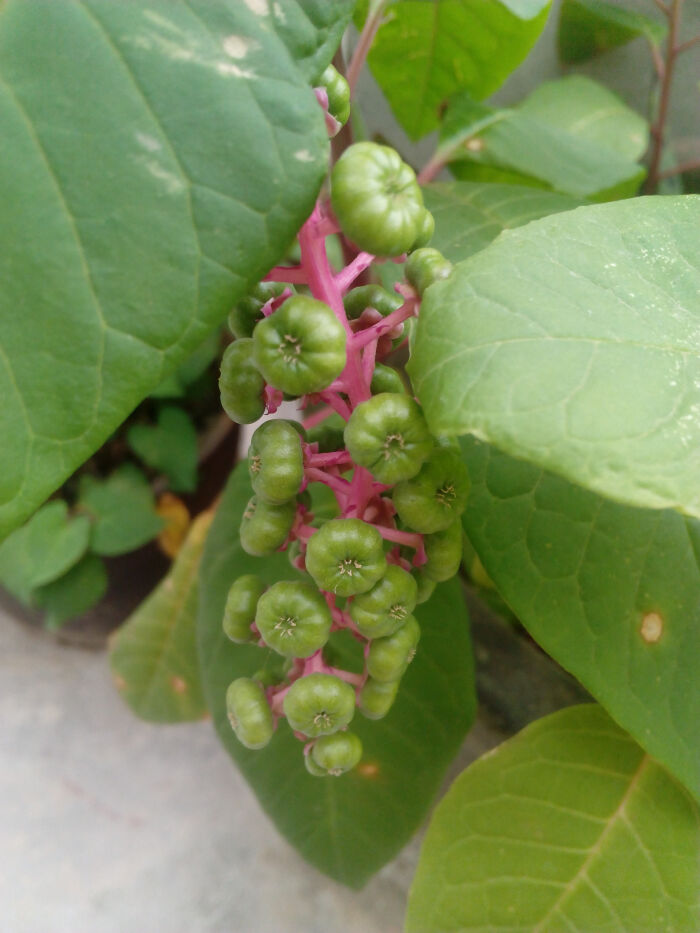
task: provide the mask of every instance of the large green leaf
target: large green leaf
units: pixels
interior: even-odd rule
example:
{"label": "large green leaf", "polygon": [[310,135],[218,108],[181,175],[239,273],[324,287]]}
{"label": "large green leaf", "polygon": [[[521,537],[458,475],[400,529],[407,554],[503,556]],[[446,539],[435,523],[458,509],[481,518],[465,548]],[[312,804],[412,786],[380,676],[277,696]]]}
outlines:
{"label": "large green leaf", "polygon": [[525,57],[543,29],[549,9],[549,0],[436,0],[399,0],[391,5],[384,25],[380,28],[368,58],[371,69],[385,94],[398,120],[411,138],[418,138],[438,127],[440,109],[457,91],[466,90],[475,98],[482,99],[496,90]]}
{"label": "large green leaf", "polygon": [[700,265],[700,196],[646,198],[587,207],[541,219],[515,231],[506,231],[490,246],[456,266],[451,278],[428,289],[423,302],[409,371],[433,432],[451,434],[470,432],[516,456],[520,456],[606,496],[637,506],[677,508],[690,515],[700,516]]}
{"label": "large green leaf", "polygon": [[154,591],[135,611],[116,633],[111,644],[110,663],[112,674],[122,697],[140,718],[155,722],[177,722],[201,719],[206,711],[199,674],[196,644],[196,620],[198,601],[198,570],[206,538],[213,516],[209,511],[195,519],[171,569]]}
{"label": "large green leaf", "polygon": [[584,76],[569,76],[541,85],[515,109],[498,111],[464,98],[455,99],[448,110],[442,132],[440,149],[453,161],[450,167],[459,177],[468,178],[472,167],[511,172],[575,197],[610,200],[635,194],[645,170],[638,163],[648,144],[647,122],[607,88]]}
{"label": "large green leaf", "polygon": [[436,810],[425,839],[408,906],[407,933],[454,933],[471,930],[504,933],[600,933],[606,931],[625,933],[695,933],[700,927],[700,813],[685,791],[616,726],[598,706],[590,705],[565,709],[534,723],[494,752],[474,763],[458,778]]}
{"label": "large green leaf", "polygon": [[563,0],[560,13],[558,37],[558,48],[561,61],[568,64],[579,63],[610,49],[617,47],[639,37],[645,37],[656,44],[662,40],[666,32],[665,24],[649,18],[634,10],[624,8],[605,0]]}
{"label": "large green leaf", "polygon": [[521,460],[516,460],[472,438],[463,438],[462,447],[473,483],[463,525],[487,572],[523,624],[542,647],[575,676],[634,738],[700,797],[700,523],[670,510],[637,509],[611,502]]}
{"label": "large green leaf", "polygon": [[268,10],[273,19],[275,31],[287,46],[297,66],[310,83],[315,82],[331,59],[349,22],[356,0],[278,0],[248,0],[248,5],[254,10]]}
{"label": "large green leaf", "polygon": [[423,190],[425,204],[435,217],[435,233],[430,243],[453,262],[464,259],[487,246],[503,230],[517,228],[543,216],[573,209],[579,204],[567,195],[538,190],[527,186],[462,182],[428,184]]}
{"label": "large green leaf", "polygon": [[209,332],[236,299],[282,255],[311,207],[326,169],[327,138],[320,108],[287,49],[304,60],[304,71],[317,70],[331,54],[330,43],[347,14],[348,1],[327,2],[321,16],[327,27],[317,36],[302,3],[229,0],[219,2],[156,0],[146,5],[98,0],[68,2],[8,0],[0,8],[0,269],[0,377],[2,461],[0,472],[0,537],[32,511]]}
{"label": "large green leaf", "polygon": [[90,537],[90,522],[86,516],[69,517],[67,504],[60,499],[46,503],[23,527],[18,529],[0,545],[0,583],[24,603],[30,603],[34,590],[59,578],[78,562],[87,550]]}
{"label": "large green leaf", "polygon": [[457,582],[441,585],[431,600],[416,611],[423,630],[417,655],[405,677],[395,706],[385,720],[370,723],[358,713],[352,725],[364,744],[364,760],[354,772],[337,779],[320,779],[309,776],[302,761],[302,747],[283,720],[270,745],[261,751],[248,751],[235,740],[225,710],[225,690],[235,677],[252,674],[262,666],[265,655],[258,647],[235,646],[226,639],[220,625],[229,584],[241,573],[255,572],[268,582],[295,576],[284,553],[263,559],[251,558],[242,551],[238,538],[239,521],[250,492],[245,465],[234,473],[220,506],[205,549],[200,578],[199,646],[205,696],[220,738],[252,786],[263,807],[290,842],[314,865],[343,883],[359,887],[400,849],[420,824],[473,717],[475,708],[471,649],[466,611]]}

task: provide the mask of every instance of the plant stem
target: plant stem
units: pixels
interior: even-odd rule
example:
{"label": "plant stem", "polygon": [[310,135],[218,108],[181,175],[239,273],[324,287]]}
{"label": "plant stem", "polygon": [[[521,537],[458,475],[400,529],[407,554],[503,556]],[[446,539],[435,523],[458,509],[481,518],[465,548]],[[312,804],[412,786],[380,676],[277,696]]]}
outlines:
{"label": "plant stem", "polygon": [[346,75],[350,89],[351,97],[354,93],[358,78],[376,34],[381,24],[384,10],[389,0],[379,0],[373,8],[371,3],[370,8],[357,45],[354,50]]}
{"label": "plant stem", "polygon": [[662,71],[659,101],[656,118],[650,129],[652,140],[651,155],[648,174],[644,189],[648,193],[653,193],[657,191],[660,178],[660,165],[663,153],[664,138],[669,111],[670,98],[674,68],[678,54],[678,46],[677,41],[683,0],[672,0],[670,7],[660,0],[656,0],[657,5],[668,19],[669,28],[664,65]]}
{"label": "plant stem", "polygon": [[700,170],[700,159],[696,159],[677,164],[675,167],[659,172],[658,177],[660,180],[688,172],[696,171]]}

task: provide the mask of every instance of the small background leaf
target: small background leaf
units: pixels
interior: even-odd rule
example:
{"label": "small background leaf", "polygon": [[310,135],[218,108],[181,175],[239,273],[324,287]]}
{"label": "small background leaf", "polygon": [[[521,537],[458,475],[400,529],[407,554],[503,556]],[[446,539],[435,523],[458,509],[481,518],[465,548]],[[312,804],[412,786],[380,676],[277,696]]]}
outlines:
{"label": "small background leaf", "polygon": [[700,813],[690,797],[598,707],[592,705],[568,708],[538,721],[467,769],[455,782],[434,813],[423,847],[408,906],[407,933],[445,933],[460,930],[497,930],[501,933],[616,931],[694,933],[700,926]]}
{"label": "small background leaf", "polygon": [[596,55],[640,37],[645,37],[657,44],[663,39],[667,31],[664,23],[649,18],[636,11],[602,0],[562,0],[558,33],[558,48],[561,61],[567,64],[574,64],[586,61]]}
{"label": "small background leaf", "polygon": [[56,630],[67,621],[80,615],[99,602],[106,591],[108,583],[107,571],[103,562],[96,554],[88,553],[64,575],[51,583],[38,589],[34,595],[35,603],[45,611],[44,622],[47,629]]}
{"label": "small background leaf", "polygon": [[60,499],[46,504],[21,528],[17,530],[0,545],[0,583],[21,601],[28,604],[35,589],[60,577],[78,562],[87,550],[90,536],[90,523],[86,516],[69,517],[67,504]]}
{"label": "small background leaf", "polygon": [[201,719],[206,714],[206,705],[202,693],[196,649],[196,619],[198,600],[198,567],[213,514],[207,511],[194,520],[187,538],[170,571],[153,592],[136,610],[115,634],[110,651],[110,667],[119,691],[132,710],[142,719],[155,722],[181,722]]}
{"label": "small background leaf", "polygon": [[197,433],[192,419],[183,409],[168,405],[159,411],[157,425],[148,425],[136,424],[130,427],[127,436],[127,442],[137,455],[149,466],[165,474],[172,489],[186,492],[194,490],[197,482],[197,462],[198,454]]}
{"label": "small background leaf", "polygon": [[504,234],[490,246],[456,266],[450,278],[429,288],[422,304],[409,372],[434,434],[472,433],[510,453],[528,460],[610,498],[640,507],[673,508],[700,517],[700,359],[698,294],[700,289],[700,196],[643,198],[583,208],[548,217]]}
{"label": "small background leaf", "polygon": [[525,186],[463,182],[433,183],[423,188],[424,200],[435,219],[435,233],[430,244],[455,263],[485,248],[503,230],[516,228],[541,217],[575,208],[580,203],[569,196]]}
{"label": "small background leaf", "polygon": [[[448,109],[441,135],[441,147],[455,153],[449,167],[459,178],[468,179],[473,170],[513,173],[527,181],[581,198],[608,200],[634,195],[644,175],[644,169],[638,163],[649,143],[647,122],[611,91],[587,77],[576,75],[541,84],[513,110],[500,111],[460,98],[452,102]],[[469,140],[455,148],[461,137]]]}
{"label": "small background leaf", "polygon": [[[236,740],[226,716],[225,691],[232,679],[258,671],[271,654],[256,647],[233,645],[222,632],[223,609],[229,586],[238,575],[253,572],[269,583],[296,577],[284,553],[260,560],[246,555],[240,546],[238,532],[242,511],[251,493],[244,464],[233,475],[222,500],[205,549],[200,576],[201,595],[198,634],[204,691],[219,737],[252,786],[266,812],[289,842],[312,864],[342,883],[358,888],[405,844],[423,819],[444,774],[474,717],[475,705],[472,658],[467,615],[458,582],[438,586],[434,597],[416,611],[423,631],[417,654],[403,681],[395,706],[384,720],[372,722],[357,714],[351,725],[364,744],[364,759],[356,770],[340,778],[323,780],[309,776],[302,761],[302,744],[295,739],[285,721],[281,721],[271,744],[261,751],[248,751]],[[335,641],[340,661],[348,656],[344,643]]]}
{"label": "small background leaf", "polygon": [[[440,108],[458,91],[465,90],[476,99],[482,99],[494,92],[525,57],[543,29],[549,9],[549,0],[530,0],[526,3],[474,0],[399,0],[393,3],[369,53],[368,62],[373,74],[386,96],[396,117],[411,138],[416,139],[437,128]],[[360,4],[356,21],[362,20],[366,4]]]}
{"label": "small background leaf", "polygon": [[155,500],[149,484],[143,473],[131,464],[126,464],[116,470],[106,480],[98,480],[90,476],[84,476],[81,480],[78,506],[92,518],[91,548],[98,554],[112,556],[136,549],[155,537],[165,524],[155,511]]}

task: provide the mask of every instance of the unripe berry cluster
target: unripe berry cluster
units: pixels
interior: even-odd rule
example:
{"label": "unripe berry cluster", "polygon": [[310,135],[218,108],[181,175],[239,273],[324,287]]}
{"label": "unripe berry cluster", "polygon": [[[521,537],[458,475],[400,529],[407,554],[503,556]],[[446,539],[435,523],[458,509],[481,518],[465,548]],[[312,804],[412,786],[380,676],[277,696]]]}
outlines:
{"label": "unripe berry cluster", "polygon": [[[298,577],[266,587],[256,575],[245,575],[232,582],[222,625],[233,642],[265,645],[284,659],[276,677],[239,678],[230,685],[226,699],[230,721],[241,743],[252,749],[268,744],[281,716],[305,744],[305,765],[312,775],[339,775],[353,768],[363,756],[360,739],[347,729],[357,710],[372,720],[387,715],[419,642],[420,628],[413,614],[416,605],[429,597],[436,583],[452,576],[460,564],[462,545],[460,518],[470,483],[458,450],[434,436],[398,372],[380,362],[404,339],[404,322],[416,315],[423,289],[452,269],[437,251],[422,248],[433,227],[413,172],[392,149],[363,142],[347,149],[332,171],[330,203],[320,201],[299,234],[301,265],[276,268],[229,316],[235,339],[223,355],[220,384],[223,407],[236,422],[249,423],[275,410],[282,398],[297,398],[307,414],[304,424],[280,420],[265,421],[254,433],[247,459],[253,495],[243,514],[239,535],[245,551],[261,557],[286,548]],[[351,287],[356,278],[378,257],[399,260],[410,249],[405,282],[392,294],[377,285]],[[363,645],[364,670],[357,674],[331,665],[328,650],[333,632],[345,630]],[[339,230],[358,247],[356,258],[335,275],[327,259],[325,237]],[[307,486],[323,482],[334,493],[339,517],[316,521]],[[333,91],[337,111],[339,97],[337,83]]]}

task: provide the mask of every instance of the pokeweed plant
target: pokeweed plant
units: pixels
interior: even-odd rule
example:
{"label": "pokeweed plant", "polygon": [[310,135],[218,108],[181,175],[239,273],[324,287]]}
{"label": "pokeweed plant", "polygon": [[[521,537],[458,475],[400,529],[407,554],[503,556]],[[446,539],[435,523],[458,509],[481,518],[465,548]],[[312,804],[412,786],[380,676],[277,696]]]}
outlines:
{"label": "pokeweed plant", "polygon": [[[236,466],[215,512],[198,518],[167,579],[116,635],[111,659],[115,681],[138,714],[162,722],[212,716],[218,733],[277,826],[307,859],[340,881],[358,887],[402,846],[422,821],[474,715],[474,678],[466,610],[456,574],[464,553],[541,647],[580,680],[597,702],[542,719],[464,771],[438,806],[428,828],[408,906],[407,930],[697,930],[700,925],[700,497],[700,372],[698,364],[700,197],[658,192],[693,176],[694,164],[675,160],[666,136],[674,66],[698,41],[681,35],[683,0],[657,1],[662,18],[649,19],[600,0],[564,0],[559,37],[561,58],[573,63],[641,36],[649,43],[658,89],[649,123],[596,81],[575,76],[542,85],[515,107],[501,110],[481,103],[526,56],[548,17],[546,0],[361,1],[353,11],[360,31],[345,77],[330,64],[356,4],[298,0],[136,5],[89,0],[69,5],[8,0],[0,11],[0,102],[6,134],[0,185],[3,279],[0,370],[7,455],[0,480],[2,532],[19,524],[227,314],[233,339],[221,358],[220,400],[233,421],[250,425],[295,399],[300,419],[265,418],[254,430],[246,462]],[[351,101],[366,57],[398,120],[413,139],[438,129],[437,150],[418,175],[391,146],[352,137]],[[55,510],[62,546],[48,552],[44,575],[87,541],[88,525]],[[91,55],[56,55],[79,45]],[[456,180],[434,181],[447,166]]]}

